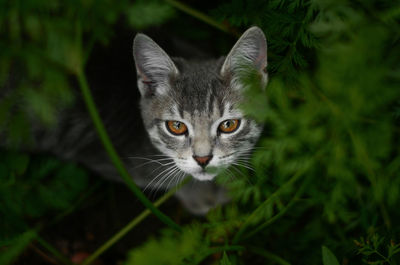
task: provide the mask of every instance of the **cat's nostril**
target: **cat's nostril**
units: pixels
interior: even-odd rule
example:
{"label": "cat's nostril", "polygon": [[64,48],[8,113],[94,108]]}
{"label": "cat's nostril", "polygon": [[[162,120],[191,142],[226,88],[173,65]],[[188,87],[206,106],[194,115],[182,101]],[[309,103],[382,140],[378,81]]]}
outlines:
{"label": "cat's nostril", "polygon": [[203,157],[193,155],[193,157],[200,166],[204,168],[209,162],[212,158],[213,157],[212,155],[206,156],[201,156]]}

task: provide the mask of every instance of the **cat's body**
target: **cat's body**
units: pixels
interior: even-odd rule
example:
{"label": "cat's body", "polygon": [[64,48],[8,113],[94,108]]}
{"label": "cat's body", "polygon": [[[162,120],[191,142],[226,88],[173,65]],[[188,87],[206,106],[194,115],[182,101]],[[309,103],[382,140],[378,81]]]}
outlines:
{"label": "cat's body", "polygon": [[[171,59],[161,48],[145,35],[139,33],[135,38],[133,50],[137,74],[138,87],[141,94],[140,111],[134,98],[128,90],[135,89],[133,85],[126,88],[126,93],[113,93],[112,86],[106,96],[96,93],[96,87],[92,91],[103,121],[112,141],[134,180],[139,186],[151,189],[172,187],[188,175],[193,175],[195,183],[180,190],[177,195],[189,210],[198,214],[204,213],[217,204],[227,200],[222,188],[217,187],[212,181],[220,168],[226,168],[242,155],[249,153],[260,133],[261,127],[252,120],[246,117],[239,108],[243,95],[243,87],[238,76],[244,65],[253,68],[259,75],[262,85],[266,84],[267,76],[264,70],[267,64],[265,37],[260,29],[254,27],[246,31],[226,58],[197,62],[189,62],[179,58]],[[60,112],[58,125],[51,130],[36,128],[36,150],[50,152],[62,158],[80,162],[92,170],[108,178],[118,179],[118,175],[101,144],[82,101],[78,100],[74,106]]]}

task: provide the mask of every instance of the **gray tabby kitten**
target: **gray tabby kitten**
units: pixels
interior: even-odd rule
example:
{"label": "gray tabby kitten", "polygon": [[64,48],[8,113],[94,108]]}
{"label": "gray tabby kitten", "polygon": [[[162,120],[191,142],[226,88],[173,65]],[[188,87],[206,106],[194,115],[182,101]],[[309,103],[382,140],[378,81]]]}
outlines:
{"label": "gray tabby kitten", "polygon": [[[167,189],[180,181],[189,174],[195,179],[178,191],[177,195],[189,211],[196,214],[203,214],[216,205],[227,201],[223,188],[218,187],[211,181],[216,175],[219,169],[228,167],[242,155],[249,152],[258,138],[262,127],[245,116],[238,106],[243,99],[244,84],[240,82],[239,76],[242,71],[249,67],[256,71],[264,87],[266,84],[267,48],[265,36],[259,28],[253,26],[243,34],[226,58],[199,62],[189,62],[179,58],[170,58],[157,44],[144,34],[137,34],[134,40],[133,51],[137,73],[137,85],[140,92],[140,112],[134,102],[134,96],[129,94],[130,90],[116,80],[111,84],[101,84],[107,89],[101,92],[98,86],[92,85],[93,94],[102,119],[113,143],[121,157],[126,159],[125,164],[130,174],[139,186],[154,189]],[[34,130],[36,141],[33,151],[50,152],[64,159],[76,161],[107,178],[119,179],[118,174],[111,163],[100,142],[82,101],[78,101],[73,107],[60,111],[58,124],[51,130],[34,125]],[[95,72],[94,80],[100,79]]]}
{"label": "gray tabby kitten", "polygon": [[[155,43],[147,35],[139,34],[134,38],[133,51],[136,66],[138,87],[141,94],[140,104],[143,121],[152,143],[160,152],[174,161],[165,173],[173,177],[187,175],[191,175],[195,179],[201,181],[209,181],[213,179],[220,168],[226,168],[251,149],[260,135],[261,127],[254,120],[247,118],[239,108],[239,104],[243,99],[244,84],[240,83],[240,72],[249,67],[257,71],[262,85],[266,85],[267,48],[265,36],[258,27],[252,27],[243,34],[225,59],[192,63],[179,58],[171,58]],[[188,198],[197,201],[196,197],[201,194],[193,194],[193,190],[185,188],[178,193],[184,203],[195,212],[204,213],[217,202],[225,200],[224,196],[220,194],[216,200],[209,199],[209,205],[202,203],[194,203],[195,207],[187,202]]]}

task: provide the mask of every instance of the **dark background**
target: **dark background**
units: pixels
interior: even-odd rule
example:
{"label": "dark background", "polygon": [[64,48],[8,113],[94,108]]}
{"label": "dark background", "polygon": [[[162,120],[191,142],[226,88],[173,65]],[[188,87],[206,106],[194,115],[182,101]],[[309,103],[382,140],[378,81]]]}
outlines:
{"label": "dark background", "polygon": [[[32,151],[33,128],[38,124],[51,128],[57,121],[59,111],[82,100],[77,75],[83,69],[91,90],[97,95],[123,93],[132,99],[132,109],[139,99],[132,55],[132,41],[137,32],[145,32],[172,56],[200,59],[226,55],[241,33],[251,26],[258,25],[267,35],[270,84],[264,92],[254,87],[249,80],[248,102],[243,107],[247,113],[265,124],[264,132],[250,161],[253,171],[240,167],[230,168],[236,177],[224,173],[217,179],[232,190],[232,202],[214,210],[204,217],[191,216],[173,196],[159,208],[183,228],[183,233],[174,232],[154,216],[149,216],[103,253],[93,264],[399,264],[400,147],[400,67],[400,21],[398,3],[391,1],[250,1],[240,0],[215,2],[211,1],[61,1],[18,0],[1,3],[0,12],[0,232],[0,264],[66,264],[81,262],[145,209],[123,183],[107,181],[73,161],[61,160],[51,154]],[[163,190],[149,196],[152,201],[164,195]]]}

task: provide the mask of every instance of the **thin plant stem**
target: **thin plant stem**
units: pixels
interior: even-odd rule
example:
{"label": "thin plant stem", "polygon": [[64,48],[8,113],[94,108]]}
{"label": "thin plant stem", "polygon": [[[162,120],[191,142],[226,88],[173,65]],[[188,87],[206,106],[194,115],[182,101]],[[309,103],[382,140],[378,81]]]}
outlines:
{"label": "thin plant stem", "polygon": [[48,225],[50,226],[55,224],[67,216],[72,213],[88,198],[100,187],[101,183],[102,182],[97,182],[88,189],[87,189],[83,195],[79,197],[75,203],[74,203],[64,211],[56,216],[55,217]]}
{"label": "thin plant stem", "polygon": [[241,35],[235,29],[217,21],[203,13],[190,7],[187,5],[175,0],[164,0],[169,4],[185,13],[186,13],[198,19],[203,22],[212,26],[220,30],[238,37]]}
{"label": "thin plant stem", "polygon": [[34,244],[30,243],[29,246],[34,252],[40,256],[48,263],[59,265],[60,263],[52,257],[48,256],[47,253],[44,252],[40,249]]}
{"label": "thin plant stem", "polygon": [[237,245],[227,245],[229,246],[216,247],[209,249],[205,254],[195,261],[194,260],[193,264],[199,264],[205,259],[209,256],[213,254],[225,251],[242,251],[246,249],[245,247]]}
{"label": "thin plant stem", "polygon": [[261,231],[284,215],[299,198],[303,193],[305,189],[308,184],[309,180],[305,180],[301,186],[293,197],[287,205],[277,214],[260,225],[258,226],[253,230],[247,233],[246,234],[243,238],[243,239],[250,238],[254,235]]}
{"label": "thin plant stem", "polygon": [[[55,260],[56,260],[57,264],[60,263],[64,265],[72,265],[73,263],[60,252],[49,243],[38,235],[36,235],[35,240],[44,248],[49,252],[50,252]],[[97,183],[88,190],[82,197],[78,199],[76,203],[75,203],[62,213],[56,216],[48,225],[49,226],[53,225],[72,212],[86,199],[99,187],[99,183]],[[32,244],[31,243],[31,247],[40,254],[40,249],[36,248],[36,246]],[[44,225],[43,224],[39,224],[36,229],[38,230],[38,231],[42,229]]]}
{"label": "thin plant stem", "polygon": [[178,231],[182,230],[180,226],[174,222],[171,218],[164,214],[153,205],[149,199],[145,196],[134,182],[123,164],[112,143],[109,137],[95,105],[93,98],[90,91],[88,83],[86,77],[82,68],[78,69],[76,74],[83,97],[88,110],[96,130],[103,145],[109,157],[117,170],[128,187],[145,206],[164,223],[174,229]]}
{"label": "thin plant stem", "polygon": [[[271,203],[283,192],[289,187],[293,185],[300,177],[302,177],[305,172],[311,167],[312,163],[310,163],[298,171],[283,185],[276,191],[266,200],[251,213],[249,217],[247,217],[243,224],[240,227],[238,231],[235,235],[232,242],[235,244],[241,239],[243,234],[246,230],[249,225],[253,222],[254,218],[256,218],[260,211],[267,205]],[[313,156],[314,160],[318,158],[324,151],[324,149],[321,149]]]}
{"label": "thin plant stem", "polygon": [[290,265],[292,264],[277,255],[266,250],[262,248],[256,247],[248,247],[246,249],[260,256],[262,256],[277,263],[281,265]]}
{"label": "thin plant stem", "polygon": [[271,203],[284,191],[290,186],[292,185],[301,177],[304,170],[302,170],[293,175],[291,179],[290,179],[280,188],[276,191],[266,200],[250,214],[250,215],[244,222],[239,229],[239,230],[234,237],[233,241],[231,241],[235,244],[241,239],[242,235],[253,220],[265,206]]}
{"label": "thin plant stem", "polygon": [[[130,222],[112,237],[96,250],[96,251],[83,261],[82,265],[88,265],[90,264],[103,253],[117,242],[123,237],[131,230],[140,223],[148,216],[152,213],[149,209],[145,209],[141,214],[137,216]],[[176,189],[172,189],[155,202],[153,206],[158,207],[171,197],[176,191]],[[185,184],[191,179],[189,178],[183,181],[177,188],[178,189]]]}
{"label": "thin plant stem", "polygon": [[50,244],[42,238],[41,237],[37,235],[35,239],[37,242],[49,252],[50,252],[52,256],[63,264],[66,265],[73,265],[73,263],[66,258],[66,257]]}

